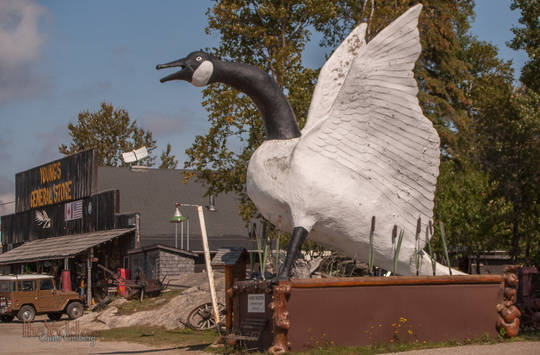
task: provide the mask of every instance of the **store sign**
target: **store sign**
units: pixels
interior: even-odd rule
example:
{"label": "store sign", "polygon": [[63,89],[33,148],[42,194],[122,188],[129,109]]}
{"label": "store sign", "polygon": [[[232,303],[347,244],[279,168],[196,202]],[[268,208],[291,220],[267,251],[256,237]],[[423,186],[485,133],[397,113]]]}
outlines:
{"label": "store sign", "polygon": [[88,150],[35,168],[16,174],[16,212],[20,212],[32,209],[40,208],[90,196],[95,185],[97,171],[95,165],[95,155],[93,150]]}
{"label": "store sign", "polygon": [[35,189],[30,192],[30,208],[36,208],[73,199],[72,198],[71,188],[73,183],[73,180],[61,181],[62,175],[61,162],[56,162],[40,168],[40,180],[42,185],[48,185],[48,186]]}
{"label": "store sign", "polygon": [[265,294],[248,294],[248,313],[265,313]]}

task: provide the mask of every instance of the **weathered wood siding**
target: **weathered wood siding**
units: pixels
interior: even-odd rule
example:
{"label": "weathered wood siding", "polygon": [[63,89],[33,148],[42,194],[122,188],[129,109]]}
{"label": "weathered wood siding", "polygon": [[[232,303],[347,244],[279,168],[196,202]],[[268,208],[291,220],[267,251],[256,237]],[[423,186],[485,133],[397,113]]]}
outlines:
{"label": "weathered wood siding", "polygon": [[16,174],[16,186],[15,197],[16,203],[15,212],[23,212],[32,209],[45,207],[65,202],[82,199],[90,196],[94,191],[97,185],[97,173],[96,158],[94,150],[88,150]]}
{"label": "weathered wood siding", "polygon": [[65,214],[65,202],[0,217],[1,218],[1,230],[3,239],[2,244],[14,244],[44,238],[73,234],[77,234],[111,229],[116,228],[115,221],[115,215],[118,211],[118,190],[109,190],[81,199],[83,208],[82,217],[78,219],[66,221]]}

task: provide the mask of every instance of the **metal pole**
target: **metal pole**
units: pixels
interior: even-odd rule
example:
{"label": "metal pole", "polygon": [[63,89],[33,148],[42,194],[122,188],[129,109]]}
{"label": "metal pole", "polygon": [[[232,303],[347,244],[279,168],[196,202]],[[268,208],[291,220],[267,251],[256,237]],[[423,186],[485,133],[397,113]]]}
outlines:
{"label": "metal pole", "polygon": [[64,260],[64,270],[69,270],[69,264],[68,257],[65,257]]}
{"label": "metal pole", "polygon": [[188,218],[187,221],[187,250],[190,251],[190,223]]}
{"label": "metal pole", "polygon": [[178,223],[175,223],[175,248],[177,249],[178,244],[177,241],[177,227]]}
{"label": "metal pole", "polygon": [[183,251],[184,247],[184,223],[182,220],[181,225],[181,248]]}
{"label": "metal pole", "polygon": [[216,292],[214,282],[213,270],[212,269],[209,249],[207,236],[205,222],[204,218],[203,207],[197,204],[197,208],[199,217],[203,247],[205,258],[206,267],[208,275],[208,279],[209,283],[214,314],[215,323],[217,328],[219,322],[219,314],[217,300]]}

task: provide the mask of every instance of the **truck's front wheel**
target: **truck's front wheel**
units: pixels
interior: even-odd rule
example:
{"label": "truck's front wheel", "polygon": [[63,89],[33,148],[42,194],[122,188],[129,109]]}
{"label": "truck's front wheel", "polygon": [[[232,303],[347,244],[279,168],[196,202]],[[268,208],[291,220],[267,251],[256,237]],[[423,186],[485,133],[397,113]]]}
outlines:
{"label": "truck's front wheel", "polygon": [[79,302],[71,302],[67,307],[66,312],[70,319],[74,319],[78,318],[82,316],[84,311],[83,304]]}
{"label": "truck's front wheel", "polygon": [[31,322],[34,320],[35,316],[35,310],[33,306],[29,305],[25,305],[20,308],[20,309],[17,315],[18,319],[24,322]]}

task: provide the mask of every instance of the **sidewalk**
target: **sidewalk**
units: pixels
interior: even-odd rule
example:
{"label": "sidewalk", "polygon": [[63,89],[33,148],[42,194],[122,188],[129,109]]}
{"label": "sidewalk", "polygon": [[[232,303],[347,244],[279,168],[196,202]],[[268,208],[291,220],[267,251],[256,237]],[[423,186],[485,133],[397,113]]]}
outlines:
{"label": "sidewalk", "polygon": [[410,355],[429,355],[433,354],[440,355],[533,355],[540,354],[540,342],[534,342],[525,341],[521,342],[517,342],[483,345],[469,345],[446,348],[440,348],[421,350],[416,350],[399,353],[399,354]]}

